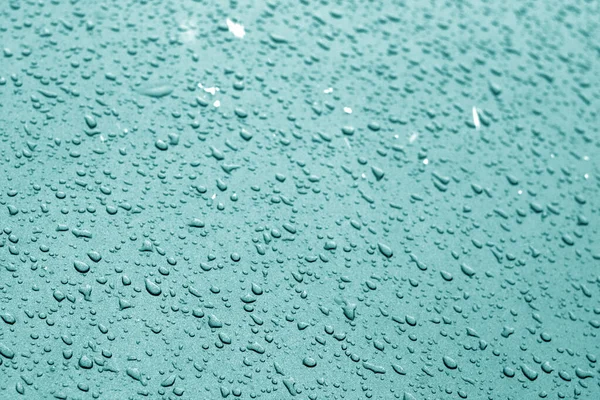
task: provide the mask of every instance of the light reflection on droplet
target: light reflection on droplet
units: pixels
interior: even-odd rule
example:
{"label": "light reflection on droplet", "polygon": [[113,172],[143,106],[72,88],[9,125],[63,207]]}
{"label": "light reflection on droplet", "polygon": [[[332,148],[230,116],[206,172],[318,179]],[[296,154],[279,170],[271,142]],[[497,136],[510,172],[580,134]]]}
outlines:
{"label": "light reflection on droplet", "polygon": [[226,23],[229,30],[235,37],[242,38],[246,35],[245,30],[243,25],[233,22],[230,18],[226,19]]}
{"label": "light reflection on droplet", "polygon": [[476,107],[473,107],[472,111],[473,117],[473,121],[476,129],[480,129],[480,125],[481,127],[479,116]]}

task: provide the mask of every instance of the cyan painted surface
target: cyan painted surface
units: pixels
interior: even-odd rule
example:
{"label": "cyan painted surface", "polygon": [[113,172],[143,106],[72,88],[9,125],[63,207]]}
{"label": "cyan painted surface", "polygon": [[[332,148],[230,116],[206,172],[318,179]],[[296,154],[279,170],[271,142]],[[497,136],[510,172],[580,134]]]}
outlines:
{"label": "cyan painted surface", "polygon": [[0,10],[0,321],[0,399],[461,399],[600,399],[600,356],[599,133],[599,8],[595,1],[388,1],[384,2],[22,1],[10,0]]}

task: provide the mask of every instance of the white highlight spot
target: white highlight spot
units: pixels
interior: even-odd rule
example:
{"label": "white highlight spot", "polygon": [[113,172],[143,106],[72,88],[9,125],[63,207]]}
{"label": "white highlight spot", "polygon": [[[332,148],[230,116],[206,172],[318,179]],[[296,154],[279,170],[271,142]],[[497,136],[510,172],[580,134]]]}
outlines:
{"label": "white highlight spot", "polygon": [[324,90],[323,93],[328,94],[333,92],[333,88],[328,88]]}
{"label": "white highlight spot", "polygon": [[345,142],[348,148],[351,148],[351,146],[349,142],[348,138],[344,137]]}
{"label": "white highlight spot", "polygon": [[589,174],[584,174],[584,177],[586,180],[589,179]]}
{"label": "white highlight spot", "polygon": [[344,107],[344,109],[343,109],[345,113],[350,114],[352,113],[352,109],[349,107]]}
{"label": "white highlight spot", "polygon": [[409,143],[413,143],[418,137],[418,133],[414,132],[409,138]]}
{"label": "white highlight spot", "polygon": [[479,116],[476,107],[474,107],[472,108],[473,120],[474,124],[476,129],[480,129],[480,125],[481,127]]}
{"label": "white highlight spot", "polygon": [[228,18],[227,20],[226,18],[226,23],[229,30],[235,37],[242,38],[245,36],[245,30],[243,25],[234,22]]}
{"label": "white highlight spot", "polygon": [[213,103],[214,107],[220,107],[221,104],[219,100],[217,100]]}
{"label": "white highlight spot", "polygon": [[423,164],[428,165],[429,164],[429,160],[428,159],[424,159],[423,162]]}
{"label": "white highlight spot", "polygon": [[214,96],[220,89],[217,87],[205,87],[201,84],[203,83],[198,83],[198,87],[202,89],[206,92],[209,93]]}

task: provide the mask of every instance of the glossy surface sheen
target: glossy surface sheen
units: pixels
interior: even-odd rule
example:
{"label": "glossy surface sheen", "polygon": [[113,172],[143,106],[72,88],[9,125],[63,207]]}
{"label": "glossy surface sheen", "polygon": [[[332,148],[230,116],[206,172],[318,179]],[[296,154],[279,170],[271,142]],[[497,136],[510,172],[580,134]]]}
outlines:
{"label": "glossy surface sheen", "polygon": [[0,399],[461,399],[600,399],[600,274],[599,199],[600,13],[597,1],[339,1],[24,1],[6,0],[0,14]]}

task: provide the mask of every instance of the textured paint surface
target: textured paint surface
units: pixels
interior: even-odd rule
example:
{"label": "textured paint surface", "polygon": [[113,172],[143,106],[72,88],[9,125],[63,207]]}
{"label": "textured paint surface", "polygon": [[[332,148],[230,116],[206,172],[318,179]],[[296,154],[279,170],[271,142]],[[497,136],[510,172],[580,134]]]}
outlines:
{"label": "textured paint surface", "polygon": [[597,1],[158,1],[5,1],[0,5],[0,399],[486,399],[600,399],[600,182],[600,145],[600,12]]}

